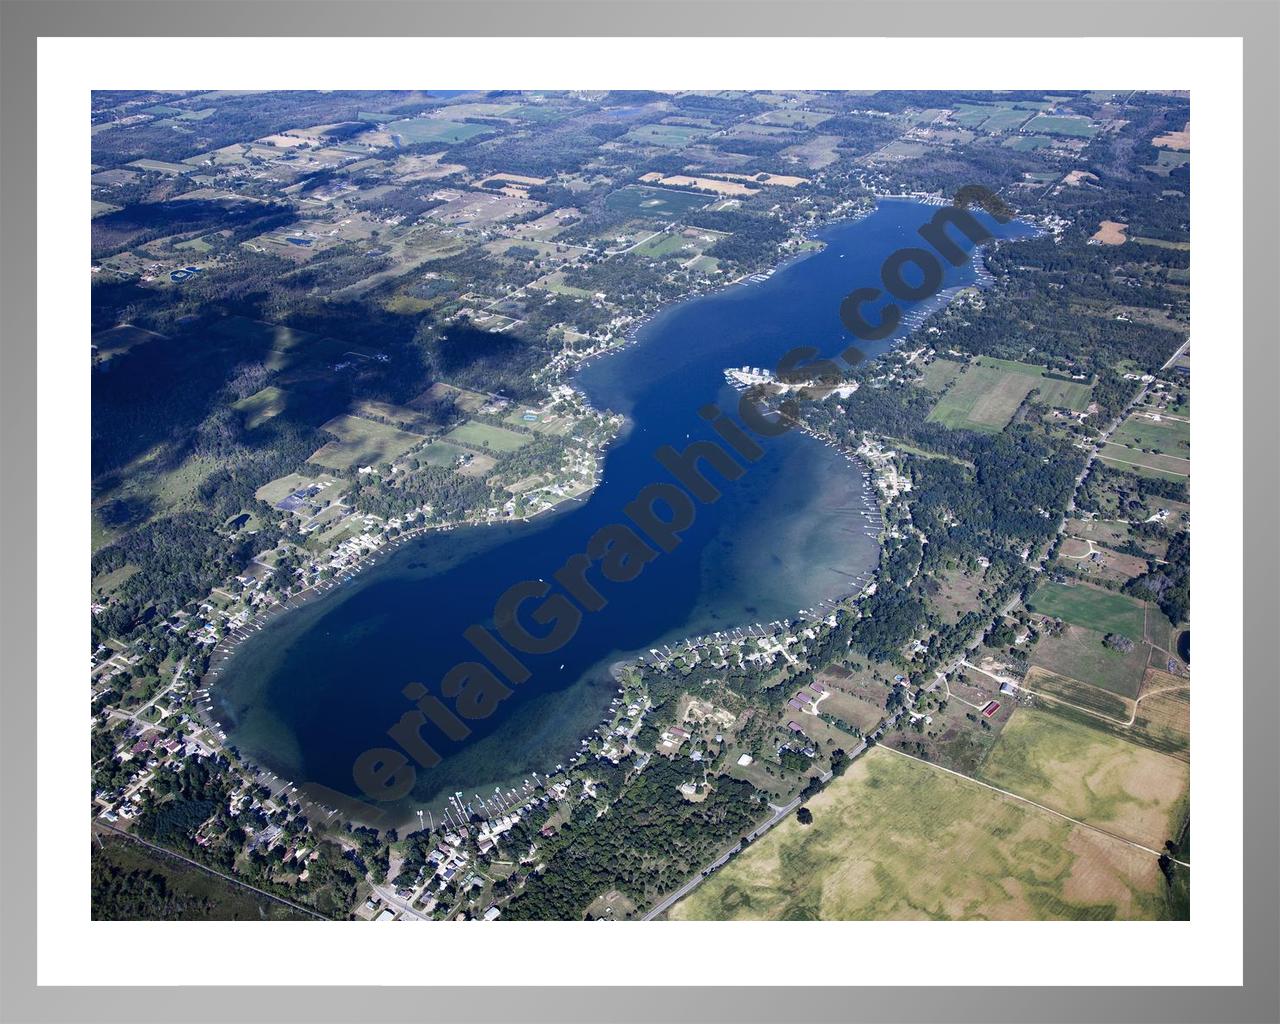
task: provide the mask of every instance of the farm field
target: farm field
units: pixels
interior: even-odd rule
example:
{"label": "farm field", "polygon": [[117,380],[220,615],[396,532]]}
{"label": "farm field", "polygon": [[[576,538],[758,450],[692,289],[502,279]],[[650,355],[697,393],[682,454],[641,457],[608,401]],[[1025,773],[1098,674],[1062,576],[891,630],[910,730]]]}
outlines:
{"label": "farm field", "polygon": [[408,144],[438,142],[449,144],[456,144],[493,130],[490,126],[423,118],[409,118],[392,122],[387,127],[388,132],[403,139]]}
{"label": "farm field", "polygon": [[92,336],[92,344],[94,349],[93,358],[95,362],[101,362],[125,353],[136,346],[150,342],[165,340],[166,336],[129,324],[123,324],[97,333]]}
{"label": "farm field", "polygon": [[1074,706],[1109,718],[1120,724],[1127,722],[1134,706],[1134,702],[1096,686],[1034,666],[1028,672],[1022,688],[1035,694],[1067,702]]}
{"label": "farm field", "polygon": [[814,822],[805,827],[789,816],[669,911],[672,920],[1053,919],[1159,919],[1170,915],[1156,858],[1110,837],[1071,823],[961,777],[877,746],[808,803]]}
{"label": "farm field", "polygon": [[833,115],[829,113],[814,111],[800,110],[787,108],[771,110],[759,115],[752,120],[764,124],[796,128],[812,128],[830,119]]}
{"label": "farm field", "polygon": [[1188,478],[1190,467],[1189,460],[1174,456],[1147,452],[1109,442],[1100,451],[1098,457],[1107,463],[1143,476],[1150,476],[1174,480],[1184,480]]}
{"label": "farm field", "polygon": [[1155,850],[1179,833],[1186,813],[1190,771],[1183,761],[1043,709],[1019,707],[1007,725],[980,773],[985,781]]}
{"label": "farm field", "polygon": [[1048,583],[1038,588],[1028,603],[1037,613],[1046,614],[1076,625],[1103,633],[1119,633],[1137,642],[1144,634],[1144,612],[1142,603],[1123,595],[1083,585]]}
{"label": "farm field", "polygon": [[941,392],[962,373],[965,367],[963,363],[951,359],[937,358],[923,368],[923,378],[918,384],[927,390],[937,393]]}
{"label": "farm field", "polygon": [[1018,135],[1006,139],[1002,144],[1007,147],[1022,152],[1032,151],[1053,146],[1055,141],[1044,136],[1032,135]]}
{"label": "farm field", "polygon": [[469,421],[451,430],[445,437],[446,440],[473,448],[486,449],[501,452],[515,451],[529,443],[531,438],[527,435],[475,421]]}
{"label": "farm field", "polygon": [[232,407],[243,414],[245,428],[252,430],[266,422],[284,410],[286,403],[286,393],[276,386],[268,386],[232,404]]}
{"label": "farm field", "polygon": [[1060,637],[1042,636],[1036,644],[1031,657],[1032,664],[1063,676],[1078,679],[1125,697],[1136,697],[1148,662],[1150,648],[1138,641],[1141,635],[1133,636],[1136,645],[1131,652],[1123,653],[1103,645],[1104,634],[1075,625],[1068,625]]}
{"label": "farm field", "polygon": [[622,137],[622,141],[643,145],[653,145],[674,148],[681,148],[709,134],[709,130],[688,125],[650,124],[634,128]]}
{"label": "farm field", "polygon": [[1190,152],[1161,149],[1154,164],[1143,167],[1161,176],[1169,176],[1174,170],[1185,165],[1190,162]]}
{"label": "farm field", "polygon": [[311,463],[336,470],[341,470],[393,461],[423,441],[424,436],[400,430],[394,427],[349,415],[340,415],[325,423],[321,429],[337,436],[340,440],[325,444],[307,460]]}
{"label": "farm field", "polygon": [[605,200],[606,208],[625,214],[661,216],[667,218],[679,217],[691,211],[705,206],[712,201],[713,197],[699,194],[649,186],[631,185],[612,192]]}
{"label": "farm field", "polygon": [[1039,132],[1076,137],[1092,138],[1100,130],[1099,126],[1093,123],[1087,117],[1074,117],[1039,114],[1023,126],[1024,130],[1032,133]]}
{"label": "farm field", "polygon": [[952,429],[966,429],[993,432],[1002,430],[1035,385],[1035,378],[1019,372],[1012,372],[975,362],[968,365],[938,402],[927,418]]}
{"label": "farm field", "polygon": [[180,164],[148,159],[141,159],[131,162],[128,166],[151,171],[155,171],[172,175],[184,174],[192,171],[194,167],[185,163]]}
{"label": "farm field", "polygon": [[1051,375],[1047,367],[987,356],[980,356],[974,361],[978,364],[1012,373],[1024,374],[1035,379],[1035,387],[1039,392],[1039,402],[1048,405],[1082,412],[1087,406],[1091,397],[1091,385],[1080,381],[1066,379]]}

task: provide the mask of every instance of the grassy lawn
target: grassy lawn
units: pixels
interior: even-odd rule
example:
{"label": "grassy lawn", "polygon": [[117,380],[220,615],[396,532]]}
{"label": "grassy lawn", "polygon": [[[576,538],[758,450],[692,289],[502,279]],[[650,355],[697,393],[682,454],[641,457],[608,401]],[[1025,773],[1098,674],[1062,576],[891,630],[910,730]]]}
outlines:
{"label": "grassy lawn", "polygon": [[673,920],[1114,919],[1159,919],[1170,915],[1155,857],[934,767],[876,747],[807,804],[815,820],[805,827],[789,816],[668,912]]}
{"label": "grassy lawn", "polygon": [[468,421],[444,435],[447,440],[473,448],[503,452],[514,451],[529,443],[531,439],[528,435],[518,433],[476,421]]}
{"label": "grassy lawn", "polygon": [[984,780],[1078,819],[1156,849],[1180,830],[1189,792],[1189,772],[1187,763],[1044,709],[1018,707],[981,771]]}
{"label": "grassy lawn", "polygon": [[1028,603],[1034,610],[1098,632],[1123,634],[1136,642],[1144,636],[1144,611],[1142,603],[1123,595],[1082,585],[1048,583],[1038,588]]}

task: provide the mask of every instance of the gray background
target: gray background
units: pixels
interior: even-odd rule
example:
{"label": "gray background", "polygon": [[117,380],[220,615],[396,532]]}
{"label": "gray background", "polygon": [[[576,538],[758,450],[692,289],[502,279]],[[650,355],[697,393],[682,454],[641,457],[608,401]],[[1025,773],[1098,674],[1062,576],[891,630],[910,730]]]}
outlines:
{"label": "gray background", "polygon": [[[570,2],[445,3],[204,0],[200,2],[0,0],[0,284],[4,299],[0,328],[0,583],[0,643],[5,674],[0,696],[0,925],[0,1015],[5,1020],[197,1021],[256,1020],[684,1021],[688,1020],[1253,1021],[1280,1021],[1280,899],[1277,731],[1280,721],[1277,693],[1278,470],[1277,249],[1277,147],[1280,11],[1275,0],[1228,2],[1094,0],[963,3],[742,2],[707,0],[644,3]],[[901,984],[901,956],[927,977],[929,949],[882,951],[888,985],[877,988],[537,988],[531,989],[389,988],[35,988],[37,888],[67,882],[36,874],[33,775],[35,726],[35,365],[35,39],[46,36],[494,36],[625,36],[1228,36],[1245,38],[1245,432],[1244,557],[1245,733],[1244,986],[1240,988],[908,988]],[[1005,950],[995,929],[990,943],[971,951],[998,976],[1013,975],[1023,951]],[[841,950],[833,948],[823,978],[839,983]],[[957,61],[988,58],[957,46]]]}

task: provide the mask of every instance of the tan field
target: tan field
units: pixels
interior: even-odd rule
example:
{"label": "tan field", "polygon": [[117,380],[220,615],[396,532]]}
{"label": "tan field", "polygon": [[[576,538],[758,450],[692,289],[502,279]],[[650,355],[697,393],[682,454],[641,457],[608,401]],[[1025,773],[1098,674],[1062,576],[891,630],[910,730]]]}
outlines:
{"label": "tan field", "polygon": [[927,764],[876,746],[807,804],[815,820],[806,827],[790,816],[670,910],[672,920],[1159,919],[1168,914],[1157,857]]}
{"label": "tan field", "polygon": [[1109,220],[1105,220],[1100,223],[1099,228],[1091,238],[1092,241],[1108,245],[1120,245],[1125,243],[1127,224]]}
{"label": "tan field", "polygon": [[1083,718],[1072,719],[1045,709],[1018,707],[980,772],[985,781],[1087,823],[1157,850],[1179,832],[1186,810],[1189,787],[1189,765],[1177,758],[1129,741],[1114,731],[1094,727]]}
{"label": "tan field", "polygon": [[1186,151],[1191,149],[1190,136],[1190,123],[1188,122],[1182,131],[1170,132],[1152,139],[1152,145],[1175,150]]}
{"label": "tan field", "polygon": [[678,188],[696,188],[715,192],[722,195],[741,197],[755,195],[759,189],[749,188],[740,183],[713,178],[684,175],[656,176],[656,171],[642,176],[641,181],[651,182],[655,181],[660,185]]}

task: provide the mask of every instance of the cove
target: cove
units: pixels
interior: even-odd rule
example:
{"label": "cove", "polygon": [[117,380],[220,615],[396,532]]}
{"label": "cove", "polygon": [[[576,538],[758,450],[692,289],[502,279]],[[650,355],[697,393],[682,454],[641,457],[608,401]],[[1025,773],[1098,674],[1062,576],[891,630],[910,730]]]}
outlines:
{"label": "cove", "polygon": [[[583,367],[575,380],[596,407],[625,413],[628,426],[605,455],[600,486],[583,500],[533,521],[432,533],[404,544],[345,584],[273,620],[224,662],[210,696],[231,745],[249,759],[302,786],[311,782],[364,800],[352,777],[353,763],[367,749],[393,745],[386,734],[412,706],[402,690],[417,681],[435,693],[446,670],[477,655],[461,634],[473,624],[492,626],[494,602],[509,586],[523,580],[549,580],[604,525],[627,521],[622,508],[650,483],[671,481],[653,453],[667,443],[680,450],[695,440],[716,438],[698,410],[712,401],[731,413],[739,400],[722,375],[727,367],[775,367],[785,351],[806,344],[833,358],[853,341],[839,319],[840,300],[853,288],[879,285],[881,264],[898,248],[921,244],[917,231],[938,208],[890,199],[865,218],[821,231],[825,249],[794,258],[769,276],[667,308],[638,330],[634,344]],[[878,561],[878,541],[865,530],[861,513],[870,499],[862,476],[844,457],[797,431],[761,443],[766,454],[733,483],[714,478],[723,497],[703,506],[673,552],[660,554],[633,582],[597,585],[609,604],[587,616],[574,638],[554,655],[520,657],[533,673],[487,718],[469,722],[471,735],[453,744],[430,725],[424,735],[444,759],[432,768],[418,768],[415,790],[391,809],[397,821],[409,821],[417,809],[437,808],[455,791],[483,794],[568,761],[604,712],[615,691],[609,665],[685,637],[781,619],[847,594]],[[941,297],[901,305],[905,322],[894,337],[858,346],[871,358],[886,351]],[[974,281],[973,262],[945,269],[944,290]],[[977,215],[996,237],[1024,236],[1032,229],[1015,221],[1004,225]]]}

